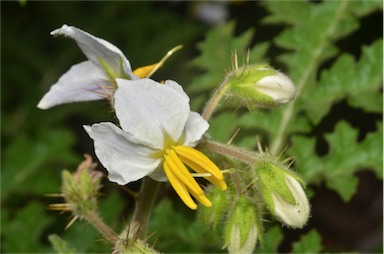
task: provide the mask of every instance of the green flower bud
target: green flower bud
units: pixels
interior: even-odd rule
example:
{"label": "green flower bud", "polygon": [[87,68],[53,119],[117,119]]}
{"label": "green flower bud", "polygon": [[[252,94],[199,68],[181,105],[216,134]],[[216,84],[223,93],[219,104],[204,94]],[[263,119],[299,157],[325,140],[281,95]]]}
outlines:
{"label": "green flower bud", "polygon": [[202,221],[204,224],[211,225],[214,230],[217,226],[220,221],[224,216],[228,209],[229,203],[228,197],[227,193],[218,188],[212,188],[212,185],[206,192],[206,197],[212,202],[212,206],[208,208],[204,207],[200,209],[198,209],[199,217]]}
{"label": "green flower bud", "polygon": [[247,65],[239,68],[229,74],[228,81],[229,93],[234,96],[240,99],[240,101],[245,102],[247,107],[252,106],[267,108],[275,107],[289,102],[296,96],[296,89],[292,81],[284,74],[265,64],[257,64],[255,65]]}
{"label": "green flower bud", "polygon": [[234,253],[238,254],[247,253],[252,253],[256,246],[257,240],[261,238],[260,232],[261,232],[260,220],[257,209],[256,205],[252,204],[248,198],[242,195],[236,202],[233,209],[229,215],[227,223],[225,229],[225,243],[224,247],[228,248],[229,253]]}
{"label": "green flower bud", "polygon": [[258,177],[258,188],[264,201],[272,214],[279,220],[288,226],[294,228],[302,228],[306,223],[309,217],[310,212],[310,208],[308,200],[302,186],[305,185],[304,181],[300,177],[289,170],[279,167],[267,162],[263,162],[256,170]]}
{"label": "green flower bud", "polygon": [[111,254],[136,254],[134,253],[141,254],[158,254],[159,252],[154,249],[150,246],[144,241],[141,240],[126,228],[123,231],[120,235],[119,239],[115,244],[114,250]]}
{"label": "green flower bud", "polygon": [[75,172],[71,174],[69,171],[65,170],[62,173],[62,192],[68,207],[70,207],[74,214],[82,218],[86,212],[91,211],[95,211],[97,207],[97,203],[98,193],[101,186],[100,181],[102,176],[102,172],[94,171],[96,165],[92,163],[92,158],[88,155],[86,155],[86,160],[80,164]]}

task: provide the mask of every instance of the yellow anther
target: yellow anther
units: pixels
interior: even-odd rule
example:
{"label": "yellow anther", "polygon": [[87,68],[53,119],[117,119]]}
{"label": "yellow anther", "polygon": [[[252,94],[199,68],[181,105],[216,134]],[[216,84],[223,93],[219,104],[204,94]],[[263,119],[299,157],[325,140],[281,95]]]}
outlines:
{"label": "yellow anther", "polygon": [[134,74],[140,78],[147,78],[150,73],[151,73],[153,69],[157,67],[158,63],[156,63],[154,64],[141,67],[138,68],[133,71],[133,75]]}
{"label": "yellow anther", "polygon": [[211,207],[213,205],[210,201],[204,194],[204,192],[196,181],[192,174],[188,169],[186,165],[196,172],[203,175],[203,177],[224,191],[227,187],[222,173],[219,169],[210,159],[196,149],[184,146],[171,146],[164,150],[164,161],[163,165],[165,173],[169,181],[176,192],[185,204],[190,208],[194,210],[197,209],[197,205],[192,198],[191,195],[202,204],[207,207]]}
{"label": "yellow anther", "polygon": [[185,184],[191,192],[197,195],[201,195],[204,193],[203,191],[186,167],[177,155],[174,150],[171,149],[165,157],[165,162],[167,162],[173,174]]}
{"label": "yellow anther", "polygon": [[179,196],[181,199],[190,209],[195,210],[197,209],[197,205],[193,200],[190,195],[187,188],[176,176],[172,171],[168,163],[168,161],[164,161],[163,166],[166,175],[169,181],[173,188]]}
{"label": "yellow anther", "polygon": [[198,173],[205,173],[207,172],[211,174],[215,177],[220,180],[224,180],[223,175],[218,167],[207,157],[204,154],[197,150],[193,148],[184,146],[178,146],[174,147],[175,152],[177,153],[182,161],[187,160],[194,163],[194,164],[198,166],[199,170]]}
{"label": "yellow anther", "polygon": [[[214,176],[213,177],[210,173],[209,176],[205,176],[203,175],[204,178],[213,184],[218,187],[222,190],[226,190],[227,189],[227,185],[225,181],[224,180],[220,180]],[[199,173],[203,174],[206,173],[205,169],[202,168],[197,164],[185,158],[183,158],[183,162],[196,172]]]}
{"label": "yellow anther", "polygon": [[167,52],[167,53],[159,62],[154,64],[141,67],[138,68],[133,71],[133,75],[134,74],[140,78],[150,78],[159,68],[163,66],[163,65],[170,56],[175,52],[179,50],[183,47],[182,45],[178,45]]}
{"label": "yellow anther", "polygon": [[192,193],[191,193],[195,199],[196,199],[202,204],[207,207],[211,207],[212,205],[212,204],[208,198],[203,194],[204,195],[195,195]]}

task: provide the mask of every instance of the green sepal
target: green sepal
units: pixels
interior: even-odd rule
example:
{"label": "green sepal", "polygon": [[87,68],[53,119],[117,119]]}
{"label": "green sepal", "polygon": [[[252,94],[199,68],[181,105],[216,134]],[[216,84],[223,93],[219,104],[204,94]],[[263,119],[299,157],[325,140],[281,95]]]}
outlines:
{"label": "green sepal", "polygon": [[201,219],[204,224],[209,225],[215,230],[217,226],[221,220],[227,212],[229,206],[231,205],[228,199],[229,196],[224,192],[218,188],[213,186],[209,186],[211,187],[205,192],[206,197],[211,201],[212,205],[213,206],[208,208],[206,207],[202,207],[202,208],[198,210],[198,215],[200,220]]}
{"label": "green sepal", "polygon": [[275,211],[274,203],[272,193],[276,193],[281,196],[284,200],[293,205],[296,203],[295,199],[291,191],[287,185],[285,178],[286,178],[285,174],[288,174],[296,179],[301,179],[298,181],[302,182],[301,178],[299,178],[294,174],[291,173],[287,170],[278,167],[272,164],[267,162],[263,162],[258,166],[256,170],[258,177],[259,190],[265,202],[273,214]]}
{"label": "green sepal", "polygon": [[277,106],[275,101],[273,98],[266,94],[258,91],[256,87],[257,82],[263,78],[269,76],[276,74],[276,70],[275,70],[266,64],[257,64],[253,65],[247,65],[236,70],[229,74],[227,84],[229,88],[229,93],[233,96],[238,98],[240,102],[245,102],[247,107],[273,107]]}
{"label": "green sepal", "polygon": [[[115,89],[117,89],[117,84],[115,79],[119,77],[118,73],[106,63],[103,59],[99,58],[97,58],[98,61],[102,67],[109,78],[111,83],[112,83]],[[122,67],[122,60],[121,62],[121,69]]]}
{"label": "green sepal", "polygon": [[77,215],[81,217],[88,211],[95,211],[97,208],[97,199],[99,195],[98,192],[101,186],[100,183],[100,177],[96,175],[91,175],[92,173],[85,169],[83,170],[79,170],[74,173],[73,174],[66,170],[62,170],[62,192],[67,203],[71,204],[73,208],[73,212]]}
{"label": "green sepal", "polygon": [[250,231],[252,226],[256,226],[257,232],[257,240],[262,240],[261,230],[261,226],[259,213],[257,205],[253,204],[246,196],[240,196],[234,205],[228,217],[228,221],[226,222],[225,231],[225,243],[224,248],[229,245],[231,239],[231,234],[233,227],[238,226],[240,230],[240,245],[243,246],[247,240]]}

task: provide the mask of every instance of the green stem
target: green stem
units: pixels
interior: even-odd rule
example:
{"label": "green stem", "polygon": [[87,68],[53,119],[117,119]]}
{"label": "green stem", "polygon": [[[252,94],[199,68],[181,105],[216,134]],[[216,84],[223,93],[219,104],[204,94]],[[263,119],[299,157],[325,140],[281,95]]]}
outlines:
{"label": "green stem", "polygon": [[155,181],[148,177],[145,177],[142,182],[140,191],[135,207],[133,218],[131,222],[127,227],[127,232],[133,233],[137,237],[143,239],[146,237],[148,224],[153,204],[155,200],[160,184],[160,182]]}
{"label": "green stem", "polygon": [[242,195],[243,191],[243,190],[239,176],[237,172],[235,172],[231,174],[232,180],[233,180],[237,195],[240,196]]}
{"label": "green stem", "polygon": [[206,121],[209,121],[210,118],[217,107],[220,101],[223,97],[228,89],[229,89],[228,78],[226,78],[219,86],[215,91],[215,92],[206,105],[203,111],[202,116]]}
{"label": "green stem", "polygon": [[84,218],[100,232],[106,239],[107,240],[113,244],[119,239],[116,233],[107,225],[105,223],[96,213],[92,211],[89,211],[84,214]]}

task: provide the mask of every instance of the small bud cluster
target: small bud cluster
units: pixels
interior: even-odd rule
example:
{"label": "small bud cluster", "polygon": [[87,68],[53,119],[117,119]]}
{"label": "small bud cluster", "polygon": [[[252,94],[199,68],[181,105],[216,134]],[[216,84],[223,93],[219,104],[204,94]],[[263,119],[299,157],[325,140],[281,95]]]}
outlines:
{"label": "small bud cluster", "polygon": [[262,242],[262,236],[263,232],[262,227],[262,216],[265,212],[269,213],[286,226],[293,228],[302,228],[306,223],[310,215],[310,206],[308,200],[304,191],[305,183],[302,178],[271,156],[262,153],[258,157],[254,164],[250,165],[248,170],[237,170],[232,176],[234,180],[230,185],[229,190],[225,194],[210,189],[208,194],[210,199],[215,201],[212,208],[200,210],[200,217],[204,223],[209,224],[215,229],[219,226],[222,230],[224,235],[225,245],[230,253],[252,253],[258,241]]}

